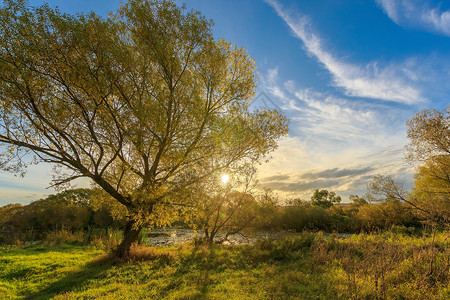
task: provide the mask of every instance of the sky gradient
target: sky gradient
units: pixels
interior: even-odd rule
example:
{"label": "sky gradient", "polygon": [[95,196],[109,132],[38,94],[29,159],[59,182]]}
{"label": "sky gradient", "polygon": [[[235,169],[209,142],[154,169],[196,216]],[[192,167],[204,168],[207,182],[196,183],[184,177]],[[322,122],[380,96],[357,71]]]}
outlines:
{"label": "sky gradient", "polygon": [[[406,182],[411,182],[414,168],[404,160],[404,147],[407,142],[405,121],[424,108],[444,109],[449,103],[450,80],[450,5],[449,1],[389,0],[339,0],[294,1],[258,0],[249,1],[233,0],[223,1],[192,0],[184,1],[189,9],[196,9],[215,21],[214,34],[216,38],[223,38],[247,50],[256,61],[259,79],[254,105],[280,109],[290,118],[289,136],[280,140],[278,149],[272,153],[270,162],[260,166],[260,182],[286,198],[300,197],[308,200],[315,188],[327,189],[341,195],[345,201],[350,194],[364,195],[368,181],[376,174],[391,175]],[[51,179],[51,165],[31,166],[25,178],[18,178],[10,174],[0,173],[0,206],[13,202],[28,203],[55,192],[47,187]],[[119,1],[54,1],[48,3],[70,13],[94,11],[103,16],[119,7]],[[44,1],[33,0],[31,5],[41,5]]]}

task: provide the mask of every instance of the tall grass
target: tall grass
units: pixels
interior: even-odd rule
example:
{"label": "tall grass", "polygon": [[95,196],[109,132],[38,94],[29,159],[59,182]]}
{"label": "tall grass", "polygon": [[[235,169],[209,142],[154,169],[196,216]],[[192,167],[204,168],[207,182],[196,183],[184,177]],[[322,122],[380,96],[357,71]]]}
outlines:
{"label": "tall grass", "polygon": [[388,232],[381,235],[371,234],[365,234],[355,235],[346,239],[339,239],[332,235],[326,239],[316,239],[312,249],[314,263],[322,267],[330,280],[334,281],[334,288],[339,296],[346,297],[369,299],[450,299],[450,293],[450,256],[449,233],[442,233],[435,236],[425,235],[421,238]]}
{"label": "tall grass", "polygon": [[[29,230],[2,232],[0,234],[0,245],[7,245],[24,246],[38,243],[42,243],[48,246],[57,246],[67,244],[92,245],[100,249],[111,249],[119,244],[122,238],[122,231],[117,229],[109,228],[102,229],[100,228],[89,228],[86,230],[70,230],[64,228],[56,230],[44,231]],[[144,243],[144,237],[139,240]]]}

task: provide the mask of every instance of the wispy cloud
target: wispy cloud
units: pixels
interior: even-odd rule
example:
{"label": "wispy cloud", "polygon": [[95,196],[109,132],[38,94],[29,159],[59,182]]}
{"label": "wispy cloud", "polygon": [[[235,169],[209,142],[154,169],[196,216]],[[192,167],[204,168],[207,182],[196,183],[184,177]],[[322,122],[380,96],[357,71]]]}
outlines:
{"label": "wispy cloud", "polygon": [[[23,178],[10,173],[0,172],[0,207],[9,203],[20,203],[25,204],[44,198],[50,194],[54,194],[58,192],[52,188],[48,188],[52,179],[52,165],[43,163],[38,165],[32,165],[27,168],[27,172]],[[74,182],[74,187],[89,187],[89,181],[85,179],[79,179]]]}
{"label": "wispy cloud", "polygon": [[450,36],[450,10],[442,11],[439,6],[433,7],[429,2],[425,1],[397,0],[375,0],[382,8],[389,18],[399,25],[404,26],[419,28],[449,36]]}
{"label": "wispy cloud", "polygon": [[331,179],[332,178],[340,178],[352,176],[356,176],[360,175],[365,174],[374,170],[372,167],[362,167],[358,168],[338,168],[328,169],[321,171],[309,172],[305,173],[300,176],[301,179],[310,179],[308,180],[323,178]]}
{"label": "wispy cloud", "polygon": [[264,186],[276,189],[284,192],[293,193],[301,193],[302,195],[315,189],[320,189],[324,188],[345,191],[345,186],[355,186],[355,182],[365,179],[365,181],[363,185],[366,184],[368,179],[371,178],[374,170],[372,167],[352,167],[348,168],[339,168],[315,170],[308,170],[303,172],[283,175],[279,175],[262,178],[261,181]]}
{"label": "wispy cloud", "polygon": [[352,194],[357,194],[361,196],[365,194],[368,182],[377,174],[386,174],[395,176],[398,179],[407,183],[411,179],[410,170],[407,166],[397,163],[396,166],[389,164],[381,168],[374,163],[368,163],[372,165],[364,167],[360,166],[349,166],[341,168],[306,170],[291,174],[266,177],[261,179],[262,186],[270,188],[281,194],[286,198],[295,198],[299,197],[305,199],[309,199],[315,189],[325,189],[336,192],[345,198]]}
{"label": "wispy cloud", "polygon": [[387,174],[407,180],[411,178],[412,171],[404,159],[403,152],[405,141],[404,121],[410,116],[410,112],[404,108],[396,108],[387,103],[337,97],[327,92],[320,92],[313,89],[299,88],[294,80],[281,82],[276,67],[262,74],[262,89],[271,100],[277,104],[291,120],[289,136],[279,141],[279,147],[272,155],[272,159],[260,168],[261,185],[273,189],[285,198],[300,197],[308,199],[315,188],[332,190],[345,197],[351,194],[365,195],[368,180],[378,174]]}
{"label": "wispy cloud", "polygon": [[411,84],[417,76],[415,75],[413,70],[409,69],[403,64],[393,64],[382,66],[377,62],[372,62],[362,66],[346,62],[338,58],[325,48],[323,40],[312,30],[310,21],[308,17],[302,15],[298,12],[295,14],[287,11],[275,0],[266,0],[275,10],[279,16],[283,19],[297,37],[303,42],[308,53],[317,59],[331,74],[333,78],[333,84],[337,87],[343,88],[347,96],[368,98],[399,102],[401,103],[412,104],[425,101],[425,99],[418,88]]}
{"label": "wispy cloud", "polygon": [[3,206],[8,204],[13,203],[29,204],[30,202],[38,200],[46,197],[49,193],[43,192],[39,189],[33,190],[28,189],[28,190],[23,189],[20,187],[10,187],[0,186],[1,189],[0,206]]}
{"label": "wispy cloud", "polygon": [[266,93],[287,115],[291,119],[290,133],[292,137],[299,137],[303,143],[307,143],[304,147],[308,149],[315,148],[321,152],[326,152],[328,148],[335,153],[337,149],[353,146],[354,149],[374,144],[382,146],[389,146],[391,142],[386,142],[386,136],[392,134],[389,126],[398,125],[403,129],[404,121],[410,114],[391,106],[384,102],[365,101],[361,99],[351,99],[344,97],[337,97],[327,92],[320,92],[310,88],[298,88],[293,80],[289,80],[283,83],[278,81],[277,73],[275,68],[266,72],[271,75],[269,81],[266,74],[261,74],[262,80],[261,87]]}

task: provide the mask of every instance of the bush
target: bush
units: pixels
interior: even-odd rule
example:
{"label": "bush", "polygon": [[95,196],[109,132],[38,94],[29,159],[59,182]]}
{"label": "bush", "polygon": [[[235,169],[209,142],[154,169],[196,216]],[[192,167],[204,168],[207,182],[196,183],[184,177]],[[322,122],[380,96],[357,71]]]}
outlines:
{"label": "bush", "polygon": [[268,258],[275,260],[281,260],[294,257],[298,252],[303,251],[309,251],[315,239],[315,233],[304,232],[298,236],[290,238],[285,238],[281,240],[269,240],[267,239],[258,241],[254,246],[256,249],[269,251]]}
{"label": "bush", "polygon": [[300,232],[304,230],[328,230],[332,227],[330,214],[328,209],[316,206],[298,205],[282,208],[275,223],[276,223],[277,227],[282,228],[289,231],[295,231]]}
{"label": "bush", "polygon": [[45,244],[51,246],[58,246],[67,243],[81,243],[85,242],[85,235],[82,231],[78,231],[74,233],[64,229],[60,230],[53,231],[48,233],[45,238],[44,241]]}
{"label": "bush", "polygon": [[410,207],[398,201],[387,201],[382,203],[361,206],[356,216],[363,230],[370,231],[380,229],[389,229],[395,226],[417,227],[422,226],[412,213]]}

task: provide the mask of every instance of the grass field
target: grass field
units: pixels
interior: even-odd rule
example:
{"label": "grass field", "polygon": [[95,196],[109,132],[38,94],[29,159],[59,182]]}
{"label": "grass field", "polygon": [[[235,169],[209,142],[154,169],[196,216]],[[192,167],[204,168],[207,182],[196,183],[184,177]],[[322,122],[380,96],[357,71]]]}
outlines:
{"label": "grass field", "polygon": [[133,247],[133,260],[125,262],[110,258],[105,251],[91,246],[69,245],[56,246],[35,245],[23,247],[0,247],[0,299],[92,299],[96,298],[111,299],[352,299],[450,299],[449,276],[449,251],[447,234],[439,234],[433,242],[431,237],[412,237],[395,234],[371,235],[358,235],[345,239],[320,234],[304,233],[295,238],[278,241],[262,241],[253,246],[202,246],[186,245],[175,248],[160,248]]}

